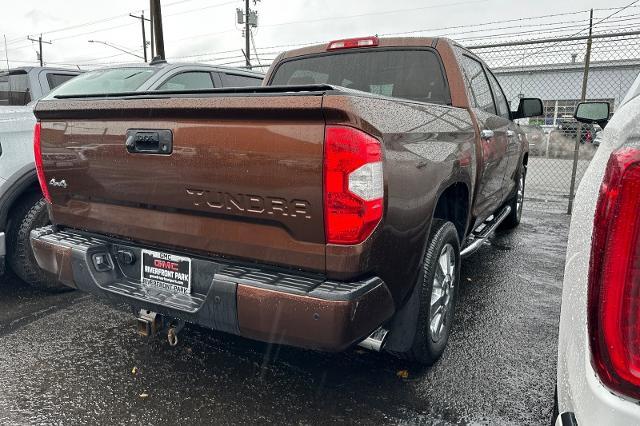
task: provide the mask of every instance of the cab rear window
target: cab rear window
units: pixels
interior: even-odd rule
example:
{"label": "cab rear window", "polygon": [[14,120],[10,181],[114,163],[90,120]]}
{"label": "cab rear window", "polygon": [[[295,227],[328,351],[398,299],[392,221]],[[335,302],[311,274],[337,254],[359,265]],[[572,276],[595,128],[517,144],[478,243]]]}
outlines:
{"label": "cab rear window", "polygon": [[432,50],[380,49],[363,50],[335,53],[289,60],[281,64],[275,72],[271,82],[272,85],[294,85],[329,84],[381,95],[423,102],[450,104],[450,95],[439,57]]}

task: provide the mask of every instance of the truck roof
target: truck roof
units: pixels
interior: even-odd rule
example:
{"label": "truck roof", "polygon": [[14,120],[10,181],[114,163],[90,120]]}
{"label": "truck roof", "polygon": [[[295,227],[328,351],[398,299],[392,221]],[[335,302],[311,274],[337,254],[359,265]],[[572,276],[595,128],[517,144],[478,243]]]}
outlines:
{"label": "truck roof", "polygon": [[[378,47],[397,47],[426,46],[435,47],[440,42],[453,43],[450,39],[439,37],[388,37],[384,38],[378,38]],[[326,52],[331,42],[329,42],[305,47],[284,52],[276,59],[276,61],[293,57]]]}

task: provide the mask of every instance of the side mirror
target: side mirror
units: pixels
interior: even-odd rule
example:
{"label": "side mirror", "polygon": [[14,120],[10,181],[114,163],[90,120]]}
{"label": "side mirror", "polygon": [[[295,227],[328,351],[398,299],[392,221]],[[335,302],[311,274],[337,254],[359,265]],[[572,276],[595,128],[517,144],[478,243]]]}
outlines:
{"label": "side mirror", "polygon": [[541,99],[537,98],[521,98],[519,104],[518,108],[516,112],[512,112],[512,118],[515,119],[540,116],[543,115],[543,105]]}
{"label": "side mirror", "polygon": [[574,118],[579,122],[591,124],[592,123],[597,123],[600,127],[604,129],[609,120],[610,110],[610,106],[608,102],[582,102],[577,105],[574,115]]}

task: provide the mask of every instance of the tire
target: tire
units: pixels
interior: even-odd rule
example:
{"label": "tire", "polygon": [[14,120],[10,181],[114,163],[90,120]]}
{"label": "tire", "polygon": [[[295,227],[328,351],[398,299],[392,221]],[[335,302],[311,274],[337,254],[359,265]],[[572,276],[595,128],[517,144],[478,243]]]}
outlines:
{"label": "tire", "polygon": [[33,286],[54,291],[58,291],[69,288],[58,282],[54,275],[40,269],[35,259],[30,243],[30,234],[33,229],[45,226],[50,223],[45,201],[39,193],[31,193],[22,197],[11,211],[7,231],[7,261],[9,266],[19,278]]}
{"label": "tire", "polygon": [[[392,352],[396,357],[429,366],[433,365],[443,354],[449,337],[454,317],[455,303],[460,272],[460,245],[457,231],[453,223],[434,218],[427,248],[423,261],[424,274],[419,284],[419,306],[417,327],[410,350],[403,352]],[[441,300],[440,306],[436,310],[441,312],[440,325],[438,326],[437,314],[432,316],[432,296],[436,295],[433,285],[439,282],[441,288],[435,290],[440,292]],[[449,265],[447,276],[438,279],[442,270],[439,265],[444,256],[448,256],[451,262],[443,261]]]}
{"label": "tire", "polygon": [[519,168],[516,191],[513,197],[508,201],[506,205],[510,206],[511,210],[509,214],[501,224],[498,229],[505,230],[516,228],[520,224],[524,200],[524,195],[526,179],[526,167],[524,164]]}

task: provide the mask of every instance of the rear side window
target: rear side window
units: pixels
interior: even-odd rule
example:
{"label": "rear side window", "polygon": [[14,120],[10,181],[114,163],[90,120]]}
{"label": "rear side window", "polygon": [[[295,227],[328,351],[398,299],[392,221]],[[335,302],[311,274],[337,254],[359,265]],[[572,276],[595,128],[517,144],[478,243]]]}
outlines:
{"label": "rear side window", "polygon": [[435,52],[430,50],[385,49],[364,49],[356,51],[337,53],[291,60],[283,63],[276,69],[271,85],[291,85],[330,84],[381,95],[433,103],[450,104],[450,96],[439,58]]}
{"label": "rear side window", "polygon": [[219,73],[224,87],[242,87],[261,86],[262,82],[262,78],[259,78],[241,75],[223,73]]}
{"label": "rear side window", "polygon": [[78,76],[63,85],[52,91],[49,97],[64,95],[105,94],[110,94],[135,91],[154,74],[158,70],[148,67],[126,67],[124,68],[117,68],[97,70],[85,73]]}
{"label": "rear side window", "polygon": [[9,75],[5,74],[4,75],[0,75],[0,105],[8,105],[9,99],[9,87],[8,76]]}
{"label": "rear side window", "polygon": [[49,86],[50,89],[53,89],[76,76],[74,75],[66,74],[48,73],[46,76]]}
{"label": "rear side window", "polygon": [[504,94],[497,80],[493,74],[489,70],[488,72],[489,79],[495,100],[496,105],[498,114],[500,116],[507,119],[510,119],[510,113],[508,103]]}
{"label": "rear side window", "polygon": [[208,89],[215,88],[210,73],[205,71],[195,71],[191,72],[185,72],[177,74],[171,77],[155,90],[174,90],[172,91],[189,90]]}
{"label": "rear side window", "polygon": [[28,75],[25,73],[19,73],[15,74],[9,74],[8,82],[9,90],[8,105],[24,105],[28,104],[31,100],[31,96],[29,88]]}
{"label": "rear side window", "polygon": [[461,58],[462,63],[461,63],[468,87],[467,87],[471,102],[473,106],[492,114],[496,114],[496,110],[494,104],[488,80],[486,75],[480,62],[468,56],[464,55]]}

